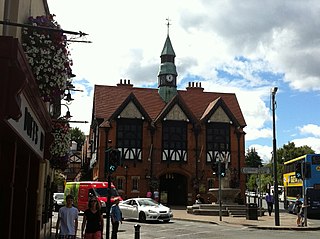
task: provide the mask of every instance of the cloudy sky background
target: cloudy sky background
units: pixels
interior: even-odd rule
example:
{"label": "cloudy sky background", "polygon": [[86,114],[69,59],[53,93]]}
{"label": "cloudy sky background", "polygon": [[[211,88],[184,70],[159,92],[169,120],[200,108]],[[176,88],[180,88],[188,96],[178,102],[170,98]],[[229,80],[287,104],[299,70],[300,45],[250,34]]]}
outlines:
{"label": "cloudy sky background", "polygon": [[[320,5],[318,1],[278,0],[261,1],[257,0],[218,0],[214,1],[198,0],[164,0],[160,1],[150,0],[119,0],[115,1],[95,0],[48,0],[51,13],[56,15],[56,19],[63,29],[73,31],[81,31],[90,35],[76,40],[91,40],[92,43],[70,43],[71,57],[74,62],[73,71],[76,76],[73,81],[76,88],[85,92],[72,92],[74,100],[70,106],[72,120],[87,120],[91,123],[93,90],[94,84],[115,85],[122,79],[130,79],[132,84],[137,87],[157,87],[157,77],[160,61],[160,55],[167,35],[166,18],[170,19],[170,36],[176,55],[176,63],[178,74],[178,89],[185,89],[189,81],[201,82],[205,91],[226,92],[236,93],[239,102],[246,121],[246,148],[254,147],[265,162],[270,160],[272,149],[272,129],[271,88],[277,86],[279,89],[276,95],[277,106],[276,111],[276,125],[277,147],[281,147],[289,142],[293,142],[298,146],[307,145],[320,154],[320,113],[319,109],[320,97]],[[90,124],[72,124],[71,127],[78,127],[87,134],[89,130]]]}

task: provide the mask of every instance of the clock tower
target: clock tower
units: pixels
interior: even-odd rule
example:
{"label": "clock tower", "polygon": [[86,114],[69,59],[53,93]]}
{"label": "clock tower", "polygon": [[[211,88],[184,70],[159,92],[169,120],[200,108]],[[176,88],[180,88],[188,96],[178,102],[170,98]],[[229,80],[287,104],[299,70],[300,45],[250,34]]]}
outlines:
{"label": "clock tower", "polygon": [[162,98],[166,103],[170,101],[172,97],[176,95],[177,93],[177,73],[175,64],[174,60],[176,55],[173,49],[169,35],[169,19],[168,22],[168,32],[166,40],[160,57],[161,58],[161,62],[159,71],[158,76],[158,81],[159,93]]}

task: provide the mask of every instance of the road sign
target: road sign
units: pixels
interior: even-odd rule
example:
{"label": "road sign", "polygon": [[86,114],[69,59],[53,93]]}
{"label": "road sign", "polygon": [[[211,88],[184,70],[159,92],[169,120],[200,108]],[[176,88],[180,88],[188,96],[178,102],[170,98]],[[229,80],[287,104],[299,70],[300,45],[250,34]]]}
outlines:
{"label": "road sign", "polygon": [[260,167],[259,169],[259,173],[264,174],[270,174],[271,172],[270,168],[268,167]]}
{"label": "road sign", "polygon": [[242,173],[247,174],[258,174],[259,172],[259,168],[249,167],[242,167],[241,170]]}
{"label": "road sign", "polygon": [[266,167],[257,168],[253,167],[242,167],[241,170],[242,173],[245,174],[270,174],[270,168]]}

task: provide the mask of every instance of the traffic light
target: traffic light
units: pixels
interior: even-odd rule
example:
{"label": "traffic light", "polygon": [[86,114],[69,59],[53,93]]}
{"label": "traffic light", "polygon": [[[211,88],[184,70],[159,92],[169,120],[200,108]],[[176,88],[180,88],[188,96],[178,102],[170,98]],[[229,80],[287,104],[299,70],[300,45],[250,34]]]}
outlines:
{"label": "traffic light", "polygon": [[109,154],[108,165],[108,170],[110,174],[116,171],[117,168],[120,164],[120,151],[117,149],[112,149]]}
{"label": "traffic light", "polygon": [[116,171],[117,167],[120,165],[120,159],[121,159],[120,155],[120,151],[117,149],[108,148],[105,152],[106,153],[105,160],[105,172],[110,174]]}
{"label": "traffic light", "polygon": [[218,173],[218,166],[217,162],[213,162],[211,166],[212,170],[213,170],[213,174],[217,175]]}
{"label": "traffic light", "polygon": [[303,172],[304,178],[311,178],[311,166],[310,162],[304,162],[303,165]]}
{"label": "traffic light", "polygon": [[220,165],[220,173],[221,177],[225,177],[226,175],[226,167],[225,162],[221,162]]}
{"label": "traffic light", "polygon": [[295,175],[297,179],[302,179],[302,164],[301,162],[297,162],[295,165]]}

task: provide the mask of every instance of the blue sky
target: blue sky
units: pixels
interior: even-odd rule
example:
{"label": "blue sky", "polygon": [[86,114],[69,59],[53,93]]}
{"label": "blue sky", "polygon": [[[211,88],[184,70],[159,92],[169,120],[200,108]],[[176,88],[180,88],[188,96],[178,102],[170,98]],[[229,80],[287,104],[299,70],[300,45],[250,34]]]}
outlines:
{"label": "blue sky", "polygon": [[[272,149],[272,133],[271,88],[277,86],[279,89],[276,95],[276,126],[277,146],[281,147],[289,142],[294,142],[298,146],[308,145],[320,154],[320,114],[318,110],[320,85],[320,17],[320,6],[317,0],[271,0],[267,1],[251,0],[238,1],[234,0],[218,0],[214,1],[198,0],[165,0],[161,1],[143,0],[120,0],[116,1],[94,0],[48,0],[49,8],[62,28],[66,30],[85,32],[90,35],[80,38],[93,43],[70,43],[71,57],[74,63],[73,71],[76,75],[73,83],[84,92],[73,92],[74,102],[69,106],[74,120],[91,120],[93,90],[94,84],[115,85],[122,79],[130,79],[132,84],[137,87],[157,87],[157,77],[160,61],[160,54],[167,35],[166,18],[170,19],[170,36],[176,55],[179,89],[185,89],[189,81],[200,81],[205,91],[236,93],[241,108],[247,123],[246,131],[246,148],[254,147],[266,163],[270,160]],[[89,124],[73,124],[85,132],[89,133]]]}

